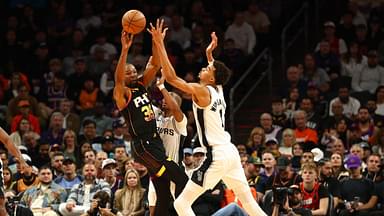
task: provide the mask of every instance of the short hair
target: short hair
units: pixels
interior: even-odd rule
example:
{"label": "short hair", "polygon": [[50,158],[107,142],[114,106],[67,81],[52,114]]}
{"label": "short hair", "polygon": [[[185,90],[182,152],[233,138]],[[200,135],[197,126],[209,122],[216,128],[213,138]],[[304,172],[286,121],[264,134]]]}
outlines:
{"label": "short hair", "polygon": [[301,167],[301,171],[308,170],[312,170],[317,171],[317,165],[313,162],[307,162],[309,163],[304,163]]}
{"label": "short hair", "polygon": [[44,165],[40,167],[39,170],[39,174],[42,170],[46,169],[50,170],[51,174],[52,172],[52,171],[51,167],[47,165]]}
{"label": "short hair", "polygon": [[56,157],[57,156],[61,156],[65,157],[64,153],[59,151],[59,152],[54,153],[53,157],[52,158],[52,159]]}
{"label": "short hair", "polygon": [[83,128],[90,124],[93,124],[96,128],[96,122],[90,119],[86,119],[85,121],[84,119],[83,125],[82,123]]}
{"label": "short hair", "polygon": [[213,63],[214,68],[215,66],[215,80],[217,85],[225,85],[229,80],[231,76],[232,72],[223,62],[216,60]]}
{"label": "short hair", "polygon": [[172,96],[172,97],[178,105],[180,107],[182,103],[182,99],[179,94],[178,94],[174,92],[169,92],[170,96]]}

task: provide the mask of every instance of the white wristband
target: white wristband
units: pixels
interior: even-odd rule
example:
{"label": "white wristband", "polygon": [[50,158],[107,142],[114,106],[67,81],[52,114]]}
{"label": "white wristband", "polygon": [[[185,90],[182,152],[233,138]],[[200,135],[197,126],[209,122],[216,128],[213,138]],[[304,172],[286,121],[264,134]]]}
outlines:
{"label": "white wristband", "polygon": [[160,91],[164,89],[165,88],[164,84],[160,84],[159,86],[158,84],[158,88]]}

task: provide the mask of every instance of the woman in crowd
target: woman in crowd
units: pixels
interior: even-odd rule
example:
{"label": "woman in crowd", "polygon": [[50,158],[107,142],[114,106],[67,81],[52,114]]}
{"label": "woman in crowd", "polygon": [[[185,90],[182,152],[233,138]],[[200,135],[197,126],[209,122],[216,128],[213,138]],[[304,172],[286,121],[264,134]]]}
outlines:
{"label": "woman in crowd", "polygon": [[282,140],[280,148],[279,146],[279,151],[281,155],[289,158],[290,160],[293,156],[293,146],[296,142],[296,139],[295,134],[293,130],[289,128],[288,128],[284,130],[282,134]]}
{"label": "woman in crowd", "polygon": [[354,42],[352,42],[349,47],[349,50],[347,54],[343,56],[341,60],[342,66],[341,74],[344,76],[351,78],[355,75],[357,71],[361,71],[363,67],[363,66],[367,64],[367,57],[362,55],[359,49],[359,47],[358,43]]}
{"label": "woman in crowd", "polygon": [[3,170],[4,184],[4,190],[12,189],[13,185],[14,187],[15,181],[13,181],[13,177],[11,176],[13,176],[11,171],[10,168],[6,167],[5,166]]}
{"label": "woman in crowd", "polygon": [[248,138],[247,145],[246,143],[247,153],[250,155],[256,157],[260,157],[263,150],[264,150],[265,146],[266,137],[265,134],[264,129],[260,127],[257,127],[253,128]]}
{"label": "woman in crowd", "polygon": [[[22,145],[23,143],[23,138],[24,134],[30,131],[31,131],[31,125],[28,119],[24,118],[22,119],[21,119],[19,123],[16,131],[11,134],[10,133],[10,137],[13,143],[17,146]],[[35,135],[38,140],[40,137],[36,132]]]}
{"label": "woman in crowd", "polygon": [[128,169],[125,175],[124,184],[123,188],[116,191],[114,203],[114,208],[118,211],[117,215],[125,216],[132,215],[139,216],[144,215],[145,212],[143,203],[145,191],[141,186],[139,173],[134,169]]}
{"label": "woman in crowd", "polygon": [[349,175],[349,173],[344,166],[343,161],[343,155],[342,155],[339,153],[333,153],[331,156],[332,169],[334,177],[338,179],[337,180],[341,181],[343,179],[348,177]]}
{"label": "woman in crowd", "polygon": [[76,150],[77,146],[77,141],[75,132],[69,129],[64,132],[63,139],[63,143],[62,145],[64,149],[63,150],[64,156],[70,158],[77,163],[77,158],[79,158]]}

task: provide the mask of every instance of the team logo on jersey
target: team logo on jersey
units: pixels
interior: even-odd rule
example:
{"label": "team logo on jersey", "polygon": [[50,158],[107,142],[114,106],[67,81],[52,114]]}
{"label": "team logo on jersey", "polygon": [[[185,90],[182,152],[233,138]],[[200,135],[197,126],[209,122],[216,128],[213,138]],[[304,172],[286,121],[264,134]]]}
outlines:
{"label": "team logo on jersey", "polygon": [[163,128],[157,127],[157,130],[159,134],[170,135],[170,136],[174,136],[175,132],[174,129],[168,128]]}
{"label": "team logo on jersey", "polygon": [[224,108],[225,110],[225,104],[222,99],[218,98],[220,99],[215,100],[213,104],[212,105],[211,109],[210,109],[211,111],[216,112],[216,109],[217,111],[219,105],[222,105]]}
{"label": "team logo on jersey", "polygon": [[196,174],[197,174],[197,181],[201,182],[203,179],[203,172],[199,170],[198,170]]}
{"label": "team logo on jersey", "polygon": [[144,94],[143,94],[140,96],[135,97],[133,100],[134,103],[136,107],[140,107],[142,106],[150,103],[150,101],[147,95],[147,93],[146,93]]}

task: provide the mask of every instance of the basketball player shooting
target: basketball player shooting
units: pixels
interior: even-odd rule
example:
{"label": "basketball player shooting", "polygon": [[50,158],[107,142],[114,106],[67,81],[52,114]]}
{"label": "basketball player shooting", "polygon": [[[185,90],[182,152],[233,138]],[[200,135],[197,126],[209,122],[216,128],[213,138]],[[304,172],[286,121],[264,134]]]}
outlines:
{"label": "basketball player shooting", "polygon": [[[14,144],[11,140],[8,134],[0,127],[0,142],[4,144],[5,147],[16,159],[19,162],[22,169],[22,171],[25,166],[27,166],[19,150]],[[8,215],[6,211],[5,204],[4,189],[3,168],[3,164],[1,160],[0,161],[0,215]]]}
{"label": "basketball player shooting", "polygon": [[148,30],[152,35],[154,43],[158,50],[161,65],[167,82],[177,88],[192,95],[193,105],[193,110],[196,123],[197,131],[200,143],[206,147],[207,151],[206,158],[202,165],[195,171],[182,192],[177,198],[174,203],[175,208],[179,216],[193,216],[195,215],[191,207],[192,203],[205,191],[212,188],[222,179],[228,188],[232,189],[243,205],[244,208],[250,216],[266,216],[251,194],[244,172],[242,168],[239,154],[236,148],[231,142],[231,137],[224,127],[225,110],[226,106],[223,94],[222,86],[229,80],[231,72],[222,62],[213,59],[212,52],[217,45],[217,38],[214,32],[211,35],[212,40],[207,49],[211,49],[208,57],[209,65],[201,70],[199,75],[200,83],[188,83],[177,76],[174,69],[169,61],[163,40],[166,34],[167,28],[163,29],[163,20],[157,20],[155,28],[152,24]]}
{"label": "basketball player shooting", "polygon": [[114,97],[117,107],[127,123],[129,127],[129,131],[132,137],[132,143],[131,145],[133,157],[139,162],[146,166],[150,173],[156,192],[157,197],[155,209],[155,215],[160,216],[169,215],[168,211],[171,200],[169,189],[169,180],[176,184],[175,195],[180,194],[188,179],[187,175],[183,171],[178,165],[166,156],[162,141],[157,131],[156,122],[153,107],[146,88],[152,81],[155,77],[156,73],[159,69],[157,52],[154,50],[153,55],[150,59],[144,72],[142,77],[138,78],[137,72],[135,68],[132,64],[126,64],[128,52],[133,40],[133,35],[123,31],[121,37],[122,48],[120,58],[116,67],[115,78]]}

